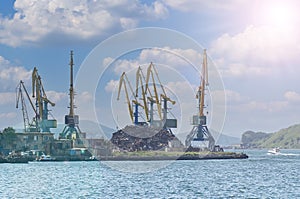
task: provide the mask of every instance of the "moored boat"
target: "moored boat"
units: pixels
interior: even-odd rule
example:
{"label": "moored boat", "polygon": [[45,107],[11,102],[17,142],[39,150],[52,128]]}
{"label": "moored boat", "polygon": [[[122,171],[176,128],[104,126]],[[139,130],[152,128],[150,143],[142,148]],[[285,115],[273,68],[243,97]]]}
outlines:
{"label": "moored boat", "polygon": [[43,155],[39,157],[38,161],[51,161],[56,160],[49,155]]}

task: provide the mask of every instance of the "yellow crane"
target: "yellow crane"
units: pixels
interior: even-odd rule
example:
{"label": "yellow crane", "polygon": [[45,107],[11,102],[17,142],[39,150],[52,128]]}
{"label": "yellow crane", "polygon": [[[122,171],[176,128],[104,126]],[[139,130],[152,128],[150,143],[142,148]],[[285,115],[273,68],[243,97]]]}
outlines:
{"label": "yellow crane", "polygon": [[[141,92],[143,104],[146,117],[146,120],[149,121],[149,114],[147,102],[146,91],[144,85],[145,80],[145,76],[143,74],[141,67],[139,66],[136,73],[136,98],[138,98],[139,90],[139,85],[141,88]],[[152,95],[149,89],[149,92],[148,92],[152,99]]]}
{"label": "yellow crane", "polygon": [[50,132],[50,128],[56,128],[57,126],[57,121],[55,120],[49,120],[48,117],[49,112],[48,107],[48,102],[51,106],[55,106],[55,103],[52,102],[48,99],[42,83],[41,78],[36,67],[35,66],[32,75],[32,97],[37,99],[36,100],[36,111],[37,109],[36,119],[39,128],[44,132]]}
{"label": "yellow crane", "polygon": [[[168,97],[163,86],[161,82],[157,71],[153,63],[151,62],[147,70],[146,85],[146,92],[149,88],[149,84],[150,78],[151,77],[153,85],[154,95],[155,99],[155,103],[157,104],[159,118],[163,121],[165,127],[166,127],[167,117],[167,103],[168,101],[172,103],[174,105],[176,102]],[[158,94],[156,85],[155,76],[158,81],[162,91],[162,93],[160,96],[163,100],[164,105],[163,106],[163,115],[162,117],[162,112],[161,101]],[[177,126],[177,124],[176,125],[172,125],[173,127]]]}
{"label": "yellow crane", "polygon": [[204,100],[205,94],[205,87],[207,87],[209,85],[208,80],[207,62],[207,57],[206,50],[205,48],[203,55],[202,72],[202,74],[200,82],[200,86],[198,88],[198,92],[196,96],[197,99],[199,99],[199,103],[198,101],[199,107],[199,117],[205,116],[204,115],[204,104],[205,98]]}
{"label": "yellow crane", "polygon": [[55,106],[55,103],[52,102],[48,99],[42,83],[41,78],[36,67],[35,66],[32,75],[32,97],[35,98],[36,96],[38,107],[39,109],[38,114],[40,118],[40,120],[43,115],[43,102],[49,103],[52,105],[50,106]]}
{"label": "yellow crane", "polygon": [[[136,97],[136,96],[133,91],[132,87],[128,78],[125,72],[123,72],[120,78],[119,83],[118,93],[117,100],[121,99],[120,98],[120,93],[123,85],[124,89],[126,98],[127,106],[128,104],[128,109],[131,121],[135,124],[139,124],[138,119],[138,106],[142,106],[140,107],[145,108],[144,106],[139,103]],[[135,104],[135,112],[133,112],[133,111],[129,95],[128,90],[126,85],[127,83],[129,87],[132,95],[134,98],[135,99],[131,101]]]}
{"label": "yellow crane", "polygon": [[198,114],[193,116],[193,124],[194,126],[191,132],[188,134],[185,142],[187,147],[191,146],[193,140],[194,141],[208,141],[208,148],[211,152],[216,150],[215,145],[215,141],[212,135],[208,129],[206,122],[206,116],[204,113],[205,104],[204,106],[205,98],[205,92],[206,88],[208,85],[208,75],[207,62],[207,58],[206,49],[204,49],[203,56],[202,69],[202,73],[200,79],[200,85],[198,89],[196,97],[198,100]]}
{"label": "yellow crane", "polygon": [[157,103],[158,114],[160,119],[162,120],[161,110],[161,106],[158,93],[157,90],[154,76],[153,69],[157,77],[158,75],[158,74],[152,62],[151,62],[148,68],[147,68],[146,85],[146,89],[145,89],[147,93],[148,88],[149,90],[149,85],[150,77],[151,75],[153,86],[154,94],[154,98],[156,105]]}

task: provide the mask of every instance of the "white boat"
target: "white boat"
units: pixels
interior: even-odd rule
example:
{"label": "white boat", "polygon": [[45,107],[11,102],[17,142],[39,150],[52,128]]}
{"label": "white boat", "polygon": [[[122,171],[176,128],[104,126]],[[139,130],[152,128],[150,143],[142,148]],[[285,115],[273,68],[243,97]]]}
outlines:
{"label": "white boat", "polygon": [[37,160],[42,161],[53,161],[54,159],[49,155],[44,155],[40,156],[41,157]]}
{"label": "white boat", "polygon": [[268,150],[268,154],[274,154],[275,155],[280,153],[280,149],[277,147],[275,148],[274,148],[270,150]]}

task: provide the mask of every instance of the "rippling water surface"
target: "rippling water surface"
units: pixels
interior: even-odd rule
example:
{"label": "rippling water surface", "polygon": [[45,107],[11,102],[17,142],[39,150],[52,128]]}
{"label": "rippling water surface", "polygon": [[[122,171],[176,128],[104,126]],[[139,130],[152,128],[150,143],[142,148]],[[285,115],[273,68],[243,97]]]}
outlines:
{"label": "rippling water surface", "polygon": [[28,164],[0,164],[0,198],[300,198],[300,150],[282,150],[282,155],[267,155],[267,150],[254,150],[250,151],[243,151],[249,155],[249,159],[243,160],[211,160],[181,161],[117,162],[31,162]]}

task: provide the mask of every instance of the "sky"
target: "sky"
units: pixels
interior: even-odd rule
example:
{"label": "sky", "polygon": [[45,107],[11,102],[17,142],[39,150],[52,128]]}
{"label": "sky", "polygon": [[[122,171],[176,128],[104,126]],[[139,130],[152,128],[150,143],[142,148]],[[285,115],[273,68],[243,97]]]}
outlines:
{"label": "sky", "polygon": [[[176,99],[177,103],[170,106],[181,127],[180,131],[187,131],[193,127],[188,122],[197,109],[195,96],[202,59],[202,52],[194,44],[206,49],[209,59],[210,93],[207,98],[209,124],[217,121],[219,130],[225,134],[239,137],[246,130],[273,132],[300,122],[300,90],[299,86],[300,62],[300,15],[297,9],[300,3],[296,0],[226,0],[184,0],[180,1],[162,0],[148,1],[108,0],[50,0],[0,0],[0,129],[10,126],[22,126],[22,113],[20,108],[16,110],[16,97],[15,90],[20,80],[24,81],[27,89],[31,92],[31,75],[33,68],[37,67],[49,99],[57,104],[51,108],[52,114],[59,123],[64,123],[64,115],[68,114],[69,60],[70,49],[74,51],[74,65],[77,114],[84,120],[96,121],[113,128],[123,126],[130,122],[123,90],[119,101],[116,100],[118,80],[122,72],[126,72],[133,86],[135,84],[134,75],[137,67],[141,65],[146,75],[146,68],[152,61],[155,65],[170,97]],[[27,105],[29,115],[33,117],[32,109]],[[92,78],[98,79],[91,86]],[[89,63],[95,63],[90,69]],[[90,73],[85,73],[88,68]]]}

